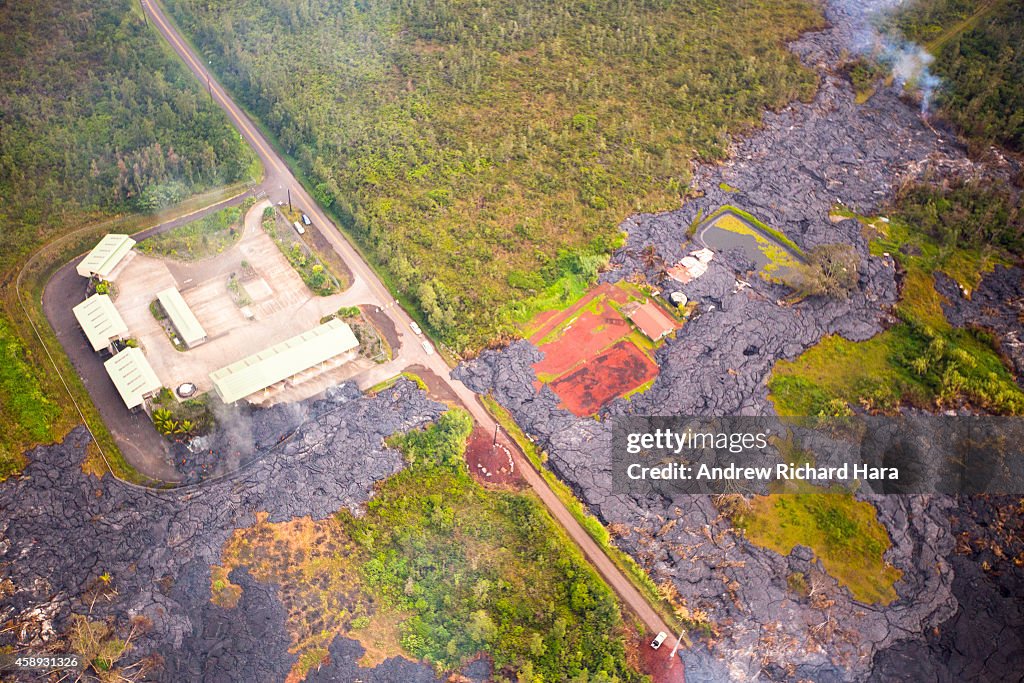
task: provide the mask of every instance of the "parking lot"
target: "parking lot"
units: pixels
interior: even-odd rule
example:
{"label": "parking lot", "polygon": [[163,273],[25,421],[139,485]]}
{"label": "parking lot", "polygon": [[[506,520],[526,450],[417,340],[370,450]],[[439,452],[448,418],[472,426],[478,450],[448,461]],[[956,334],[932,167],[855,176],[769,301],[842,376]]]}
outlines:
{"label": "parking lot", "polygon": [[[194,382],[202,392],[212,388],[208,375],[215,370],[318,325],[322,317],[335,311],[342,305],[344,294],[322,297],[312,294],[260,225],[261,214],[269,202],[262,202],[252,207],[246,215],[243,234],[235,245],[215,257],[193,262],[183,262],[136,253],[118,277],[116,305],[134,338],[138,340],[155,372],[165,386],[175,387],[184,382]],[[207,333],[208,341],[186,351],[178,351],[149,309],[158,292],[169,287],[177,287]],[[288,400],[300,400],[323,390],[327,386],[358,372],[368,361],[356,360],[350,368],[331,371],[324,381],[308,381],[280,395]],[[239,293],[249,300],[233,298],[228,283],[232,273],[239,279]]]}

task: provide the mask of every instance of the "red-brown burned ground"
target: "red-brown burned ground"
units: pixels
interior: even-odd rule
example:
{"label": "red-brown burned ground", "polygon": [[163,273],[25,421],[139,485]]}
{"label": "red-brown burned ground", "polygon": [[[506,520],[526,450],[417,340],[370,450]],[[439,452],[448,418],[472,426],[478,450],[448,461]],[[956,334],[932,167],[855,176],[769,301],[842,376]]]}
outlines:
{"label": "red-brown burned ground", "polygon": [[638,645],[638,651],[640,659],[640,670],[650,676],[653,683],[685,683],[684,666],[679,657],[671,654],[675,640],[674,636],[670,635],[660,649],[655,650],[650,647],[650,641],[653,637],[646,639]]}
{"label": "red-brown burned ground", "polygon": [[558,339],[539,347],[545,355],[544,359],[533,366],[539,377],[544,375],[556,377],[570,370],[583,360],[594,356],[631,332],[631,326],[611,307],[605,307],[604,311],[596,314],[589,311],[583,312],[563,333]]}
{"label": "red-brown burned ground", "polygon": [[581,417],[593,415],[607,402],[655,378],[659,370],[658,366],[644,353],[631,342],[625,341],[619,343],[585,363],[580,367],[557,379],[549,385],[562,401],[563,405],[574,414]]}
{"label": "red-brown burned ground", "polygon": [[494,443],[494,435],[476,427],[468,439],[465,454],[465,458],[471,475],[482,483],[488,484],[509,485],[518,488],[523,484],[521,475],[514,467],[514,462],[508,449],[507,439],[502,432],[498,434],[496,447]]}
{"label": "red-brown burned ground", "polygon": [[585,307],[596,298],[602,297],[620,304],[626,303],[629,299],[629,294],[625,290],[610,284],[605,283],[594,288],[571,306],[560,312],[544,312],[539,314],[534,318],[533,323],[539,325],[528,337],[530,342],[538,344],[547,336]]}

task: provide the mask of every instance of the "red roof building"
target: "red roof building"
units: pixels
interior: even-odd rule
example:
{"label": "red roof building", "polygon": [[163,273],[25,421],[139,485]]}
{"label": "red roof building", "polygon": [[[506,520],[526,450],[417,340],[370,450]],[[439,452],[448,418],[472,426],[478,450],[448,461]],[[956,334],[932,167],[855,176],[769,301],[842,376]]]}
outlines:
{"label": "red roof building", "polygon": [[676,323],[670,316],[657,305],[652,302],[648,302],[639,306],[627,314],[629,318],[651,341],[658,341],[676,330]]}

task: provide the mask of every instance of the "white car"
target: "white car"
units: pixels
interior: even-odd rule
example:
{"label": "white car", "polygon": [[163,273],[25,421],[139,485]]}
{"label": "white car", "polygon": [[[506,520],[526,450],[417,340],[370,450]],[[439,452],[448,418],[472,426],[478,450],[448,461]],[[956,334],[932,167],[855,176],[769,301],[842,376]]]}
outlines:
{"label": "white car", "polygon": [[304,234],[305,230],[303,226],[297,221],[295,221],[294,223],[293,221],[293,226],[296,232],[300,235]]}
{"label": "white car", "polygon": [[418,336],[422,335],[422,330],[415,321],[411,321],[409,326],[412,331]]}
{"label": "white car", "polygon": [[656,650],[660,648],[660,647],[667,638],[667,634],[664,632],[659,632],[651,643],[651,648]]}
{"label": "white car", "polygon": [[422,342],[422,346],[427,355],[433,355],[434,349],[432,345],[427,339]]}

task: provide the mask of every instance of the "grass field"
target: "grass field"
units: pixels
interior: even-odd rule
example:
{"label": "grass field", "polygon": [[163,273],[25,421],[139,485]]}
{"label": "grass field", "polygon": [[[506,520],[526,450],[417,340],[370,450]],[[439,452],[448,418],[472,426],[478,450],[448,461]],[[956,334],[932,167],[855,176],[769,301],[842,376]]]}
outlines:
{"label": "grass field", "polygon": [[238,206],[231,206],[140,242],[136,248],[144,253],[188,261],[199,260],[219,254],[234,245],[240,238],[244,229],[243,221],[245,213],[256,201],[250,197]]}

